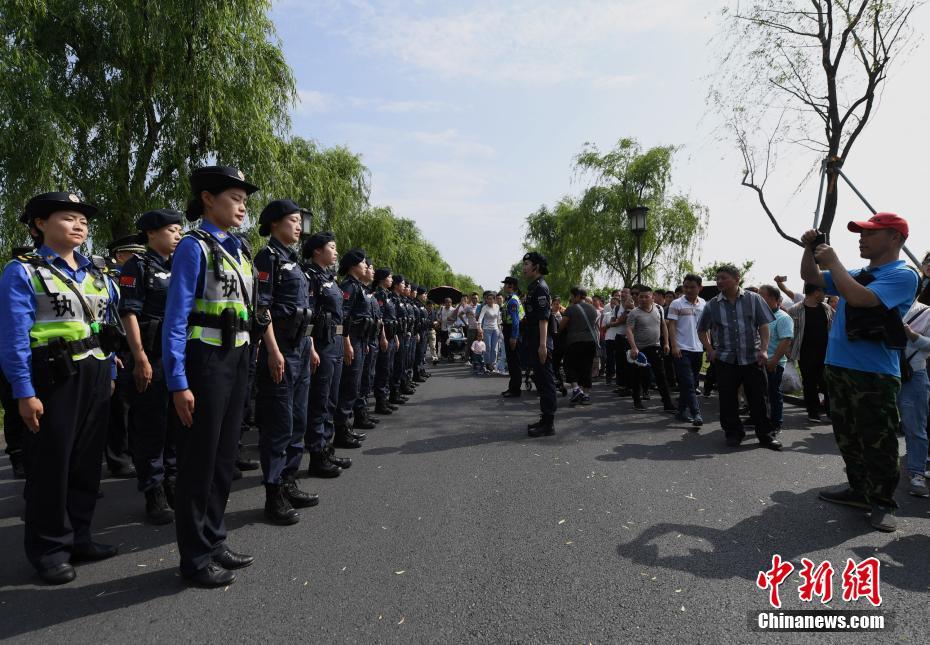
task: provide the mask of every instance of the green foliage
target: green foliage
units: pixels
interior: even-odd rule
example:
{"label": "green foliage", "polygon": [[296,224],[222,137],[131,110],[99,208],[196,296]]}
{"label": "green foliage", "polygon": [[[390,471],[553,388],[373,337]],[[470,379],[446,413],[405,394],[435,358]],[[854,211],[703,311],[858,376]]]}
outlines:
{"label": "green foliage", "polygon": [[555,293],[566,293],[574,284],[592,284],[596,281],[633,284],[636,272],[636,238],[629,229],[627,209],[640,205],[649,206],[648,229],[642,237],[643,282],[676,282],[692,265],[695,251],[704,233],[708,217],[704,206],[681,195],[669,194],[674,146],[658,147],[644,151],[634,139],[621,139],[613,149],[602,153],[594,144],[586,144],[574,161],[577,174],[591,182],[579,200],[566,196],[553,208],[544,206],[527,217],[526,247],[547,255],[552,273],[546,278]]}
{"label": "green foliage", "polygon": [[735,266],[740,272],[740,279],[739,283],[741,287],[746,281],[749,275],[750,270],[754,264],[754,260],[747,260],[741,263],[726,261],[716,261],[711,263],[700,269],[700,275],[705,279],[712,283],[715,279],[720,267],[727,265]]}
{"label": "green foliage", "polygon": [[86,0],[12,0],[0,8],[0,119],[4,133],[0,146],[0,201],[4,211],[3,246],[22,236],[13,223],[24,202],[35,193],[55,189],[74,189],[103,209],[92,234],[103,241],[131,231],[137,215],[152,207],[185,203],[189,168],[214,160],[247,169],[250,179],[262,187],[276,175],[279,137],[288,127],[288,111],[296,94],[292,74],[277,43],[266,0],[191,3],[178,0]]}

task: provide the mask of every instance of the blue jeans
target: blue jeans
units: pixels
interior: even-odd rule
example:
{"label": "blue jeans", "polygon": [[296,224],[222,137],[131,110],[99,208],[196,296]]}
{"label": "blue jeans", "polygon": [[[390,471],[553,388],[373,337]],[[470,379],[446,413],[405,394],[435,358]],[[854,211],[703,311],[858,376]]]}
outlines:
{"label": "blue jeans", "polygon": [[768,387],[771,423],[776,430],[781,428],[783,421],[783,395],[780,388],[783,379],[784,367],[778,364],[774,372],[767,372],[768,378]]}
{"label": "blue jeans", "polygon": [[910,380],[902,383],[898,401],[902,424],[906,442],[906,467],[910,475],[925,473],[928,448],[927,423],[928,413],[928,403],[930,403],[930,381],[926,370],[914,371]]}
{"label": "blue jeans", "polygon": [[497,328],[492,328],[490,329],[483,329],[484,341],[486,345],[486,350],[484,356],[484,365],[489,366],[495,366],[497,358],[496,354],[500,333]]}
{"label": "blue jeans", "polygon": [[683,350],[680,358],[673,358],[679,387],[679,395],[678,412],[684,414],[689,412],[692,416],[701,415],[700,406],[695,391],[699,376],[699,372],[702,365],[703,353]]}

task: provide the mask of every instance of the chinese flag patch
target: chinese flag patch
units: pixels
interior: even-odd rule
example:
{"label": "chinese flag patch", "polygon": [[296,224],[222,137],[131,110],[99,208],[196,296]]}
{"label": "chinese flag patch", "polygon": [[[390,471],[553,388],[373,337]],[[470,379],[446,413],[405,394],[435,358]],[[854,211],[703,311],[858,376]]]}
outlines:
{"label": "chinese flag patch", "polygon": [[135,276],[125,275],[120,276],[119,285],[122,287],[134,288],[136,284],[136,280]]}
{"label": "chinese flag patch", "polygon": [[344,300],[348,300],[350,298],[350,294],[346,291],[343,291],[343,294]]}
{"label": "chinese flag patch", "polygon": [[260,271],[258,274],[258,280],[262,282],[268,282],[270,278],[270,272]]}

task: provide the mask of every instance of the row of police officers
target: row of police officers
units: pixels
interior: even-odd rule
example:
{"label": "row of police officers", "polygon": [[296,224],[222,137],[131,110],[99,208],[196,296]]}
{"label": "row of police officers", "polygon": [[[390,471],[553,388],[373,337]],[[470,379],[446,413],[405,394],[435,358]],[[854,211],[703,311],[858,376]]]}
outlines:
{"label": "row of police officers", "polygon": [[[182,577],[194,584],[209,587],[227,586],[254,559],[228,547],[224,514],[237,459],[242,422],[253,374],[266,519],[273,524],[290,525],[300,521],[298,509],[316,505],[319,497],[301,490],[296,481],[304,452],[309,452],[309,476],[336,477],[352,463],[334,450],[357,448],[380,419],[369,412],[369,398],[374,395],[374,415],[393,415],[428,375],[425,365],[431,322],[426,306],[426,291],[386,268],[374,268],[362,249],[353,249],[339,256],[333,233],[317,233],[304,241],[300,255],[294,249],[302,237],[302,209],[291,200],[274,200],[260,213],[259,233],[270,240],[254,257],[246,241],[231,231],[244,223],[248,196],[257,190],[236,167],[208,166],[193,171],[186,215],[169,209],[149,211],[138,219],[140,248],[115,272],[102,259],[78,253],[97,209],[70,193],[46,193],[29,200],[22,217],[36,245],[20,251],[0,276],[0,367],[6,385],[8,412],[24,423],[25,552],[41,577],[52,585],[75,579],[74,563],[112,558],[118,549],[92,540],[90,525],[97,499],[112,396],[118,386],[128,404],[129,444],[149,520],[157,525],[175,522]],[[184,216],[200,226],[182,234]]]}

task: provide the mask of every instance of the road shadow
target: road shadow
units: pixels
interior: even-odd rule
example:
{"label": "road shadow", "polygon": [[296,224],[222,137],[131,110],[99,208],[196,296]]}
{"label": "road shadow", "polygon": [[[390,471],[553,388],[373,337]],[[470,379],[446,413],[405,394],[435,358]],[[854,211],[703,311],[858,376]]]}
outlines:
{"label": "road shadow", "polygon": [[[821,487],[801,493],[778,491],[771,494],[772,503],[760,513],[742,520],[730,527],[721,529],[703,525],[665,522],[648,527],[637,536],[617,546],[617,556],[640,565],[678,571],[707,579],[741,578],[754,582],[759,571],[767,567],[774,553],[798,566],[801,558],[811,553],[830,550],[857,536],[876,533],[867,522],[865,511],[832,506],[816,498]],[[896,563],[882,568],[882,580],[902,590],[927,592],[926,554],[930,548],[930,538],[922,535],[909,535],[892,541],[884,547],[854,547],[852,551],[863,558],[885,552]]]}

